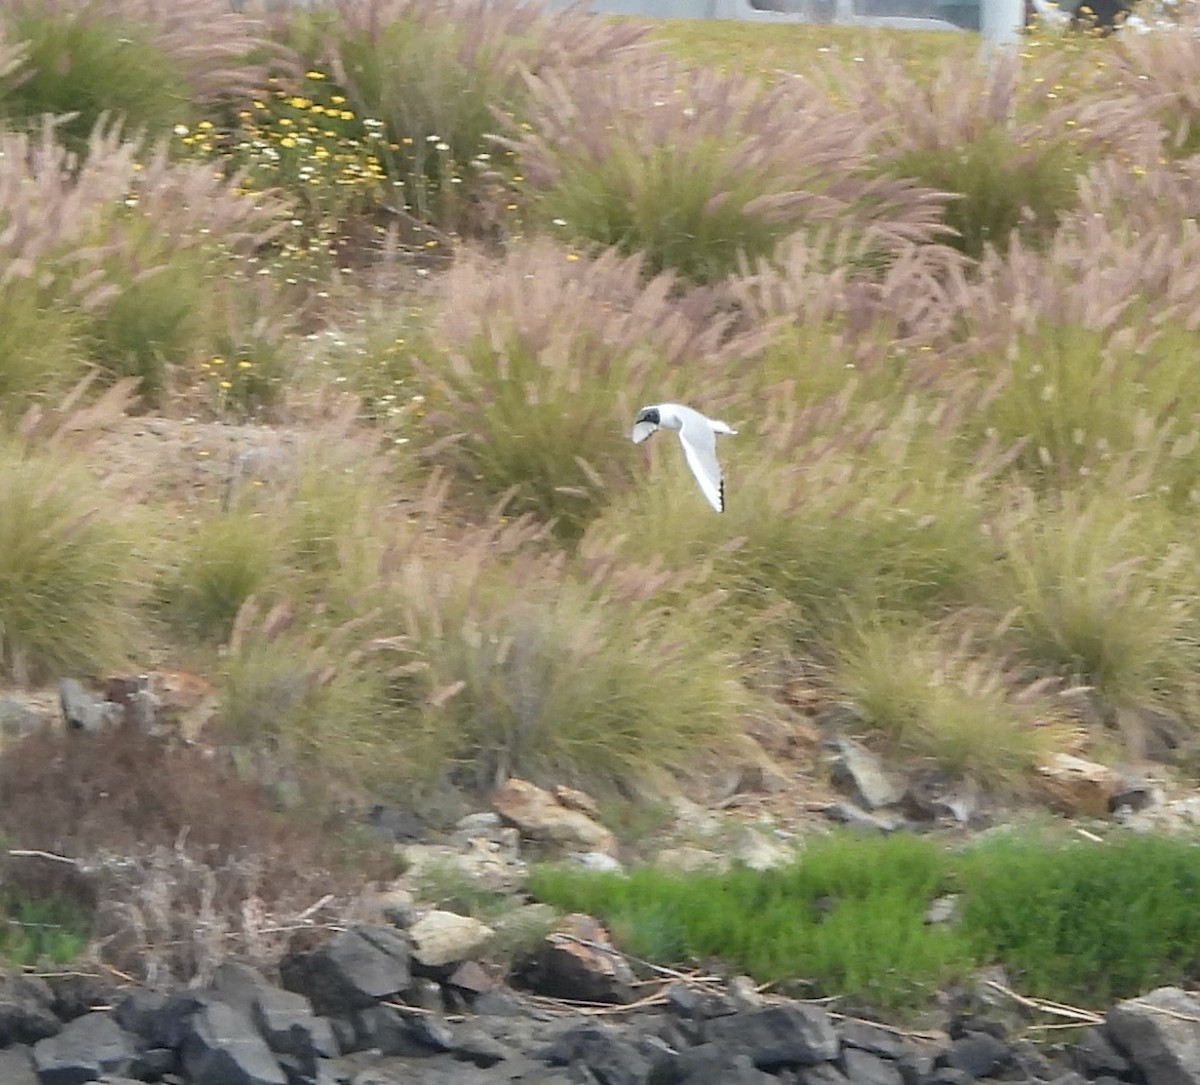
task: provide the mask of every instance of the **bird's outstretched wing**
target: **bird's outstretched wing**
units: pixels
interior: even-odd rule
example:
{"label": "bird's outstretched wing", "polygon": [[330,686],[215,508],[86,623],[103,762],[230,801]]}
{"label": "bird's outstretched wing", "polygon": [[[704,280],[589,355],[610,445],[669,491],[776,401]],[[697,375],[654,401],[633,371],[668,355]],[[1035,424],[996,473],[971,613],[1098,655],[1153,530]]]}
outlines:
{"label": "bird's outstretched wing", "polygon": [[679,434],[687,462],[705,497],[716,511],[724,512],[724,484],[721,469],[715,456],[715,435],[705,418],[698,416],[687,418]]}

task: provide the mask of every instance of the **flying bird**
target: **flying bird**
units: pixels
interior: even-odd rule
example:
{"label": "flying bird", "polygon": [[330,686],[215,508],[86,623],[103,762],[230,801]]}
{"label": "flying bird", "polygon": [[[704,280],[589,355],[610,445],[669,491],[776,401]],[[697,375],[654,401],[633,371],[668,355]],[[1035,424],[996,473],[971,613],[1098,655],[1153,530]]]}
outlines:
{"label": "flying bird", "polygon": [[715,454],[716,434],[733,435],[737,433],[724,422],[710,419],[696,410],[680,404],[665,403],[642,408],[638,413],[631,434],[632,442],[639,444],[660,428],[678,432],[687,464],[695,477],[704,496],[717,512],[724,512],[724,483],[722,473]]}

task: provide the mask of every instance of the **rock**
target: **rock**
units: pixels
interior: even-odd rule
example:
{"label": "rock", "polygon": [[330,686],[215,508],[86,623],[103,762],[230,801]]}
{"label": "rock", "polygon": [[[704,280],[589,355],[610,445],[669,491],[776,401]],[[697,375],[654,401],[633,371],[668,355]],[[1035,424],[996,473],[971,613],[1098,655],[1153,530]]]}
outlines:
{"label": "rock", "polygon": [[937,1057],[936,1066],[947,1067],[964,1071],[974,1078],[992,1077],[1005,1068],[1011,1060],[1008,1044],[985,1032],[970,1032],[953,1041],[949,1049]]}
{"label": "rock", "polygon": [[54,995],[53,1009],[58,1018],[65,1022],[103,1008],[107,1009],[119,995],[111,980],[94,974],[68,972],[50,976],[48,983]]}
{"label": "rock", "polygon": [[566,856],[569,865],[580,868],[590,873],[607,874],[623,874],[625,870],[621,862],[613,856],[605,852],[569,852]]}
{"label": "rock", "polygon": [[651,1059],[632,1042],[626,1039],[610,1026],[588,1022],[568,1029],[541,1054],[542,1059],[552,1065],[575,1066],[581,1063],[598,1081],[608,1085],[647,1085],[653,1066]]}
{"label": "rock", "polygon": [[746,1054],[734,1054],[717,1044],[707,1043],[680,1052],[672,1067],[673,1079],[681,1085],[776,1085],[779,1079],[755,1067],[751,1059]]}
{"label": "rock", "polygon": [[329,1021],[314,1014],[308,1000],[301,995],[268,985],[260,991],[251,1006],[251,1020],[273,1054],[290,1056],[303,1075],[311,1077],[316,1074],[317,1058],[333,1058],[341,1052]]}
{"label": "rock", "polygon": [[482,890],[500,893],[511,893],[523,889],[528,875],[527,865],[520,859],[516,839],[511,846],[477,835],[456,846],[417,844],[403,846],[399,851],[408,868],[402,880],[403,884],[420,895],[422,887],[435,878],[457,877]]}
{"label": "rock", "polygon": [[759,872],[784,866],[796,860],[797,852],[791,847],[770,839],[761,831],[746,826],[730,843],[727,850],[734,863]]}
{"label": "rock", "polygon": [[893,1032],[867,1022],[850,1020],[842,1022],[839,1031],[844,1049],[852,1047],[880,1056],[885,1059],[895,1061],[913,1053],[910,1047]]}
{"label": "rock", "polygon": [[1164,801],[1164,796],[1160,789],[1148,782],[1127,782],[1108,799],[1108,813],[1138,813]]}
{"label": "rock", "polygon": [[809,1066],[837,1059],[841,1044],[828,1015],[818,1008],[790,1003],[713,1020],[707,1023],[705,1032],[708,1039],[729,1045],[733,1051],[748,1054],[756,1067],[770,1071],[788,1066]]}
{"label": "rock", "polygon": [[1119,1078],[1126,1076],[1129,1071],[1129,1063],[1115,1048],[1100,1028],[1091,1028],[1077,1042],[1068,1048],[1067,1055],[1072,1065],[1087,1078],[1096,1078],[1106,1074]]}
{"label": "rock", "polygon": [[411,1027],[412,1022],[400,1011],[391,1006],[376,1005],[358,1012],[353,1017],[356,1039],[355,1050],[377,1050],[387,1057],[401,1056],[405,1057],[430,1056],[434,1051],[426,1041],[428,1037],[417,1037]]}
{"label": "rock", "polygon": [[40,730],[47,721],[43,716],[32,708],[18,700],[6,697],[0,699],[0,734],[8,738],[20,738]]}
{"label": "rock", "polygon": [[952,1067],[939,1067],[923,1078],[923,1085],[974,1085],[976,1079],[966,1071]]}
{"label": "rock", "polygon": [[840,1061],[841,1070],[853,1085],[904,1085],[904,1080],[900,1071],[892,1061],[862,1049],[853,1047],[844,1047]]}
{"label": "rock", "polygon": [[592,797],[583,791],[562,785],[556,785],[553,790],[553,796],[564,807],[581,812],[596,820],[601,816],[598,805]]}
{"label": "rock", "polygon": [[38,1041],[33,1047],[33,1063],[40,1085],[78,1085],[95,1080],[105,1073],[121,1074],[127,1070],[133,1057],[135,1048],[132,1038],[121,1029],[110,1013],[96,1012],[79,1017],[65,1025],[57,1035]]}
{"label": "rock", "polygon": [[849,1081],[833,1064],[826,1063],[800,1069],[797,1073],[795,1079],[798,1085],[857,1085]]}
{"label": "rock", "polygon": [[477,961],[466,961],[451,974],[446,981],[447,986],[472,997],[494,989],[498,986],[498,980]]}
{"label": "rock", "polygon": [[895,831],[899,823],[897,819],[889,816],[882,816],[866,812],[850,802],[838,802],[824,807],[824,814],[829,820],[860,832],[872,832],[889,833]]}
{"label": "rock", "polygon": [[981,796],[977,785],[950,776],[940,770],[929,770],[916,775],[910,780],[902,801],[903,810],[907,817],[917,821],[932,821],[948,819],[959,825],[977,824],[980,819]]}
{"label": "rock", "polygon": [[514,778],[505,782],[492,796],[493,807],[502,819],[516,827],[524,837],[570,850],[597,851],[615,855],[617,850],[616,838],[610,831],[582,811],[565,806],[551,794],[526,781]]}
{"label": "rock", "polygon": [[954,921],[958,915],[959,894],[947,894],[934,899],[924,913],[923,922],[927,925],[935,925],[947,923]]}
{"label": "rock", "polygon": [[0,1049],[0,1081],[7,1085],[39,1085],[38,1079],[35,1073],[30,1049],[23,1044]]}
{"label": "rock", "polygon": [[1108,814],[1110,799],[1120,790],[1122,783],[1120,775],[1110,767],[1058,751],[1037,766],[1035,785],[1038,792],[1054,809],[1071,816],[1082,814],[1104,816]]}
{"label": "rock", "polygon": [[445,1013],[446,1009],[442,986],[437,980],[429,977],[414,976],[413,980],[403,997],[403,1004],[412,1007],[439,1014]]}
{"label": "rock", "polygon": [[383,927],[359,926],[338,934],[330,942],[308,953],[290,954],[281,962],[280,969],[284,987],[308,998],[315,1012],[323,1015],[343,1016],[356,1009],[363,1009],[405,990],[411,981],[408,945],[396,931]]}
{"label": "rock", "polygon": [[905,787],[888,773],[878,758],[868,749],[852,739],[840,737],[830,743],[834,753],[831,763],[832,778],[835,785],[848,792],[858,805],[869,811],[897,804],[904,797]]}
{"label": "rock", "polygon": [[364,891],[354,904],[351,912],[358,923],[368,925],[390,925],[403,929],[409,927],[419,915],[411,890],[398,885],[391,885],[381,889]]}
{"label": "rock", "polygon": [[636,978],[626,961],[611,947],[611,939],[603,926],[590,916],[574,914],[566,917],[543,939],[528,966],[522,970],[525,983],[536,993],[555,997],[594,1002],[623,1003],[633,1001],[632,986]]}
{"label": "rock", "polygon": [[0,977],[0,1048],[15,1044],[32,1044],[58,1033],[62,1028],[62,1022],[53,1009],[54,995],[48,984],[39,978],[17,974]]}
{"label": "rock", "polygon": [[728,869],[729,859],[713,851],[689,845],[681,845],[662,850],[655,856],[654,863],[655,868],[683,873],[693,873],[704,870],[721,871]]}
{"label": "rock", "polygon": [[447,911],[436,910],[425,913],[408,929],[413,944],[411,952],[413,960],[428,968],[437,968],[459,963],[478,955],[495,934],[493,928],[473,918]]}
{"label": "rock", "polygon": [[222,1002],[212,1002],[198,1011],[192,1021],[192,1027],[182,1046],[182,1065],[192,1085],[288,1085],[287,1076],[263,1039],[246,1016]]}
{"label": "rock", "polygon": [[255,969],[245,963],[229,960],[221,963],[214,971],[209,991],[219,1000],[250,1019],[256,1002],[270,987],[265,978]]}
{"label": "rock", "polygon": [[1106,1015],[1106,1034],[1116,1048],[1125,1054],[1132,1065],[1146,1080],[1157,1085],[1200,1085],[1200,999],[1175,987],[1163,987],[1139,998],[1124,1001],[1111,1008]]}
{"label": "rock", "polygon": [[66,725],[70,728],[92,732],[121,723],[124,713],[121,706],[97,698],[88,693],[76,679],[63,678],[58,685],[60,707]]}
{"label": "rock", "polygon": [[407,842],[420,840],[425,831],[420,819],[413,813],[376,803],[368,814],[368,822],[374,832],[386,839]]}

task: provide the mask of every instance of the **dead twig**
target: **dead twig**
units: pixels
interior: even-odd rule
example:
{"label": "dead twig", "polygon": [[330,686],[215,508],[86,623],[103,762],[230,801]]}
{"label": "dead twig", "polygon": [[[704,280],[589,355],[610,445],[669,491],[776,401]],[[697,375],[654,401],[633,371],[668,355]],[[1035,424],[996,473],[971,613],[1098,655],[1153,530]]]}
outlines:
{"label": "dead twig", "polygon": [[21,858],[26,857],[41,858],[74,866],[78,868],[80,864],[79,860],[74,858],[44,851],[35,849],[9,849],[8,853],[10,857],[16,857]]}

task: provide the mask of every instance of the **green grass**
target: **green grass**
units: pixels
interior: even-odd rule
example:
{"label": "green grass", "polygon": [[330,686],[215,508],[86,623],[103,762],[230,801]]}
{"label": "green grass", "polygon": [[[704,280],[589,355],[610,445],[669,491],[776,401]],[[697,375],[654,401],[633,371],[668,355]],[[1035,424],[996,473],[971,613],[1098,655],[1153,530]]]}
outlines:
{"label": "green grass", "polygon": [[954,643],[946,634],[909,624],[875,623],[857,628],[842,644],[831,680],[834,688],[858,716],[864,728],[888,738],[895,748],[917,755],[951,773],[971,776],[995,787],[1002,782],[1017,786],[1046,750],[1035,727],[1037,705],[1018,701],[1004,665]]}
{"label": "green grass", "polygon": [[34,452],[9,441],[0,445],[0,672],[20,683],[45,680],[62,674],[99,673],[120,662],[125,651],[133,647],[134,613],[149,567],[137,537],[139,520],[144,530],[146,521],[117,496],[102,493],[84,465],[67,456]]}
{"label": "green grass", "polygon": [[625,876],[589,875],[552,867],[536,868],[529,885],[534,896],[565,909],[586,911],[604,920],[627,951],[653,959],[689,962],[717,956],[762,981],[786,981],[789,987],[815,997],[836,994],[890,1009],[921,1004],[939,985],[964,974],[971,964],[966,941],[953,929],[926,927],[921,918],[929,899],[948,887],[949,865],[945,853],[932,844],[912,837],[857,841],[837,836],[807,844],[797,864],[765,874],[740,869],[727,874],[673,875],[646,867]]}
{"label": "green grass", "polygon": [[58,129],[61,138],[74,150],[81,150],[102,116],[123,121],[131,131],[143,131],[156,138],[166,134],[174,124],[187,119],[190,109],[188,87],[172,58],[160,49],[143,27],[85,11],[71,16],[52,9],[43,11],[35,4],[10,4],[0,20],[7,41],[29,43],[26,60],[0,89],[0,113],[12,126],[38,127],[43,114],[53,114],[64,118]]}
{"label": "green grass", "polygon": [[[658,961],[682,964],[717,956],[761,981],[780,981],[789,989],[894,1011],[919,1011],[939,987],[986,965],[1003,964],[1019,991],[1079,1005],[1102,1006],[1161,984],[1194,982],[1199,974],[1197,894],[1200,890],[1200,850],[1192,840],[1118,834],[1099,844],[1052,836],[1002,835],[954,849],[907,835],[873,839],[838,833],[806,843],[796,864],[763,874],[739,869],[726,874],[672,875],[644,866],[626,876],[594,875],[552,866],[536,867],[530,880],[533,896],[564,909],[589,911],[608,924],[623,950]],[[933,897],[950,890],[961,894],[961,919],[954,925],[925,926],[922,915]]]}
{"label": "green grass", "polygon": [[1157,985],[1194,983],[1200,974],[1200,915],[1200,850],[1194,840],[1127,834],[1109,838],[1105,843],[998,836],[965,850],[959,861],[959,876],[966,892],[963,921],[979,959],[1003,961],[1019,991],[1096,1007],[1141,993]]}
{"label": "green grass", "polygon": [[65,897],[26,898],[9,892],[5,899],[0,899],[0,958],[10,967],[20,969],[42,966],[65,966],[79,959],[88,946],[94,918],[78,902]]}
{"label": "green grass", "polygon": [[869,30],[832,26],[763,25],[674,20],[652,24],[652,39],[690,66],[758,77],[768,81],[805,74],[835,58],[850,59],[877,48],[885,48],[902,58],[904,65],[919,73],[932,71],[949,56],[975,57],[979,43],[976,35],[903,31]]}

